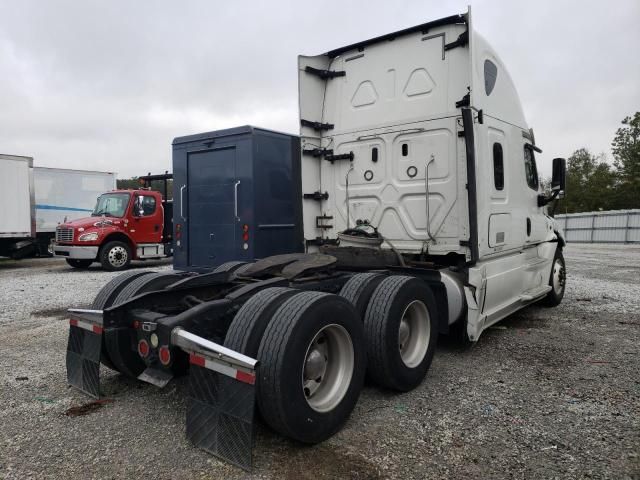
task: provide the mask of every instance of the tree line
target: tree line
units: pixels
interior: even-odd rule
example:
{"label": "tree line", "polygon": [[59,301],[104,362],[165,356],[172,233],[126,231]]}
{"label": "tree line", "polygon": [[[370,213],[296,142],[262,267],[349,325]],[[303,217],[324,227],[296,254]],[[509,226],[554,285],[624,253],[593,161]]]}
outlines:
{"label": "tree line", "polygon": [[[140,182],[139,177],[135,176],[127,179],[117,179],[117,188],[125,190],[128,189],[138,189],[142,186]],[[150,186],[151,190],[158,191],[164,195],[164,181],[152,181]],[[167,195],[169,199],[173,198],[172,191],[173,193],[173,180],[170,178],[167,182]]]}
{"label": "tree line", "polygon": [[[633,116],[626,117],[616,132],[612,142],[613,164],[609,164],[604,155],[594,155],[586,148],[581,148],[575,151],[567,160],[566,194],[555,209],[559,213],[570,213],[594,211],[640,208],[640,112],[636,112]],[[549,180],[543,183],[548,184]]]}

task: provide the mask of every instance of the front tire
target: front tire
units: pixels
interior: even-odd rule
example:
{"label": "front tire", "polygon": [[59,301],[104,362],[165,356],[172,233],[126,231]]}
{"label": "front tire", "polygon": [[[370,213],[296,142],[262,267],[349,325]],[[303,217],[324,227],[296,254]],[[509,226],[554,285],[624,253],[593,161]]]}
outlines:
{"label": "front tire", "polygon": [[543,300],[542,303],[547,306],[552,307],[559,305],[564,297],[566,282],[566,272],[565,261],[561,249],[557,248],[553,261],[549,282],[549,284],[552,288]]}
{"label": "front tire", "polygon": [[327,439],[339,430],[352,412],[363,386],[366,362],[362,325],[352,305],[342,297],[320,292],[301,292],[287,299],[276,311],[263,336],[258,353],[259,366],[257,384],[258,405],[263,418],[274,430],[297,441],[313,444]]}
{"label": "front tire", "polygon": [[99,257],[102,268],[109,271],[118,271],[126,269],[130,265],[131,259],[131,249],[128,244],[120,241],[110,241],[100,249]]}
{"label": "front tire", "polygon": [[93,260],[79,259],[65,259],[68,265],[69,265],[74,268],[79,269],[87,269],[93,262]]}

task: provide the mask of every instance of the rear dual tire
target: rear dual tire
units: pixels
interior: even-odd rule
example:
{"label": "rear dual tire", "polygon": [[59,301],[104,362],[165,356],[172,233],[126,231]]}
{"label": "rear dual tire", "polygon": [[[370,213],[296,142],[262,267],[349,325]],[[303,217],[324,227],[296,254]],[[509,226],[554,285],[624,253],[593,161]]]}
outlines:
{"label": "rear dual tire", "polygon": [[263,334],[257,354],[260,363],[257,379],[257,393],[258,405],[263,418],[273,429],[288,437],[304,443],[318,443],[328,438],[338,431],[350,415],[356,403],[363,385],[366,362],[362,325],[353,306],[340,296],[319,292],[300,292],[286,299],[275,311]]}
{"label": "rear dual tire", "polygon": [[412,390],[422,382],[431,364],[435,351],[438,333],[436,301],[431,290],[421,279],[407,276],[390,276],[380,282],[371,296],[364,317],[364,329],[367,348],[368,364],[368,375],[377,385],[400,391]]}

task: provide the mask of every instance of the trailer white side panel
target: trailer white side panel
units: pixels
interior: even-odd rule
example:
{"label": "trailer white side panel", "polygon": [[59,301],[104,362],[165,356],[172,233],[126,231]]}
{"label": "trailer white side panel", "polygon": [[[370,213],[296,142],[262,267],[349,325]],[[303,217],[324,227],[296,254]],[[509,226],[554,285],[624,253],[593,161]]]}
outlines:
{"label": "trailer white side panel", "polygon": [[115,189],[116,185],[116,173],[35,167],[34,172],[36,207],[36,227],[38,233],[54,232],[57,225],[61,223],[90,215],[100,194]]}
{"label": "trailer white side panel", "polygon": [[32,172],[33,158],[27,157],[4,155],[0,155],[0,238],[23,238],[35,235],[33,217],[33,181]]}

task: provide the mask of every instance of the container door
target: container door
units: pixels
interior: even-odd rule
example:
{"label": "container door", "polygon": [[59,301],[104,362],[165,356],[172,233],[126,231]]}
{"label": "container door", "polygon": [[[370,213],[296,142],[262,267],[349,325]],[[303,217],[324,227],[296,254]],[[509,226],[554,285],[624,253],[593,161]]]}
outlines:
{"label": "container door", "polygon": [[235,242],[235,232],[237,227],[235,198],[236,178],[236,148],[233,146],[228,148],[189,153],[188,158],[187,184],[188,210],[188,245],[189,265],[196,267],[216,266],[226,259],[234,257]]}

